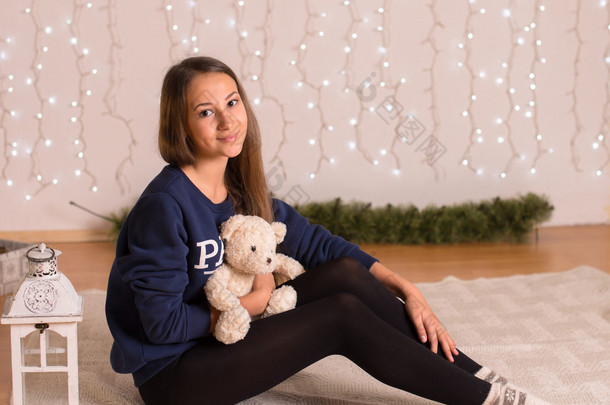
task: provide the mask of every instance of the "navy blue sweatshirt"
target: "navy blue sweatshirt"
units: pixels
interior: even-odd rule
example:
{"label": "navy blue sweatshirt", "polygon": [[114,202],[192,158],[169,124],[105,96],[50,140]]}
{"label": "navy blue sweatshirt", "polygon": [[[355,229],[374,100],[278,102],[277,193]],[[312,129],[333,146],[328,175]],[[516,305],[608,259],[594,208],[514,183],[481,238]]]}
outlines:
{"label": "navy blue sweatshirt", "polygon": [[[219,225],[235,213],[231,199],[215,205],[198,189],[179,168],[167,165],[147,187],[125,221],[117,242],[116,257],[109,276],[106,305],[107,322],[114,339],[110,357],[113,370],[122,373],[132,373],[136,387],[141,385],[210,332],[210,311],[203,287],[209,277],[223,261],[223,247],[219,235]],[[350,256],[361,262],[366,268],[370,268],[376,260],[354,245],[316,225],[312,225],[290,206],[279,200],[273,200],[275,220],[287,224],[287,235],[277,250],[297,260],[307,269],[337,257]]]}

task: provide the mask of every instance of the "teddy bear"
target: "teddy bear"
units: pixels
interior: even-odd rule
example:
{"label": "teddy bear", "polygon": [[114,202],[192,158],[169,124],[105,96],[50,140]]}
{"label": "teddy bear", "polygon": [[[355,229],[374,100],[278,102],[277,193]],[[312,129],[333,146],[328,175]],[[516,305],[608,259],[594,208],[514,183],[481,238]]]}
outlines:
{"label": "teddy bear", "polygon": [[[268,222],[260,217],[237,214],[222,223],[220,235],[224,250],[223,264],[217,268],[207,281],[204,288],[209,303],[221,312],[213,333],[217,340],[226,344],[232,344],[244,338],[250,327],[251,318],[248,312],[240,303],[239,298],[251,292],[255,275],[273,273],[285,279],[293,279],[304,271],[303,266],[297,261],[281,253],[276,253],[276,246],[283,241],[286,234],[286,225],[280,222]],[[272,292],[268,305],[261,317],[266,317],[295,308],[297,298],[296,291],[290,286],[280,286]]]}

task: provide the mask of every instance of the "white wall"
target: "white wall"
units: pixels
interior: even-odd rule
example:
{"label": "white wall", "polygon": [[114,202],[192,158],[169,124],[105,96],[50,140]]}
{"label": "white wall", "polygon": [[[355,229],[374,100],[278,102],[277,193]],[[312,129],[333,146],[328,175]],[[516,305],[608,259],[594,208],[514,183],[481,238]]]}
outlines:
{"label": "white wall", "polygon": [[194,52],[218,57],[231,65],[241,77],[255,106],[264,134],[264,155],[272,191],[290,202],[321,201],[339,196],[379,204],[445,204],[496,197],[512,197],[530,191],[546,195],[556,207],[551,225],[610,222],[610,175],[608,137],[610,118],[610,9],[605,0],[543,1],[433,0],[427,2],[405,1],[202,1],[34,0],[30,2],[3,0],[0,4],[0,230],[81,229],[103,226],[104,222],[69,205],[71,199],[104,215],[132,205],[145,185],[163,165],[155,148],[159,90],[164,72],[170,64]]}

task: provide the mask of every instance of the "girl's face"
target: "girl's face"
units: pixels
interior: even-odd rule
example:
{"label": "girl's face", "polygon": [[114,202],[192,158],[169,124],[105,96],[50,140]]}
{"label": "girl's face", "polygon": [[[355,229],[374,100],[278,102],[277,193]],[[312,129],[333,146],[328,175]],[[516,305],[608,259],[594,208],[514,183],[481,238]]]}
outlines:
{"label": "girl's face", "polygon": [[187,89],[187,134],[194,148],[194,152],[197,158],[213,159],[218,158],[229,158],[237,156],[241,152],[247,131],[247,115],[235,82],[231,77],[224,73],[200,73],[192,79]]}

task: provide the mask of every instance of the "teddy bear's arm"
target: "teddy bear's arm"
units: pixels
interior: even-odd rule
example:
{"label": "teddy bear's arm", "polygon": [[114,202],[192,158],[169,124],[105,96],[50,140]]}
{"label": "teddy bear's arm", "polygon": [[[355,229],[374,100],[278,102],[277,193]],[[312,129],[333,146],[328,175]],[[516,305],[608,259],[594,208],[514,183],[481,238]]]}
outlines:
{"label": "teddy bear's arm", "polygon": [[297,261],[283,254],[279,253],[276,256],[277,265],[274,271],[280,274],[282,274],[292,279],[304,272],[303,266]]}
{"label": "teddy bear's arm", "polygon": [[223,264],[212,274],[205,284],[204,288],[208,301],[212,306],[221,311],[226,311],[241,305],[238,297],[227,289],[230,276],[230,270]]}
{"label": "teddy bear's arm", "polygon": [[297,300],[297,294],[292,286],[282,286],[272,292],[267,308],[262,315],[263,318],[276,314],[290,310],[295,308]]}

